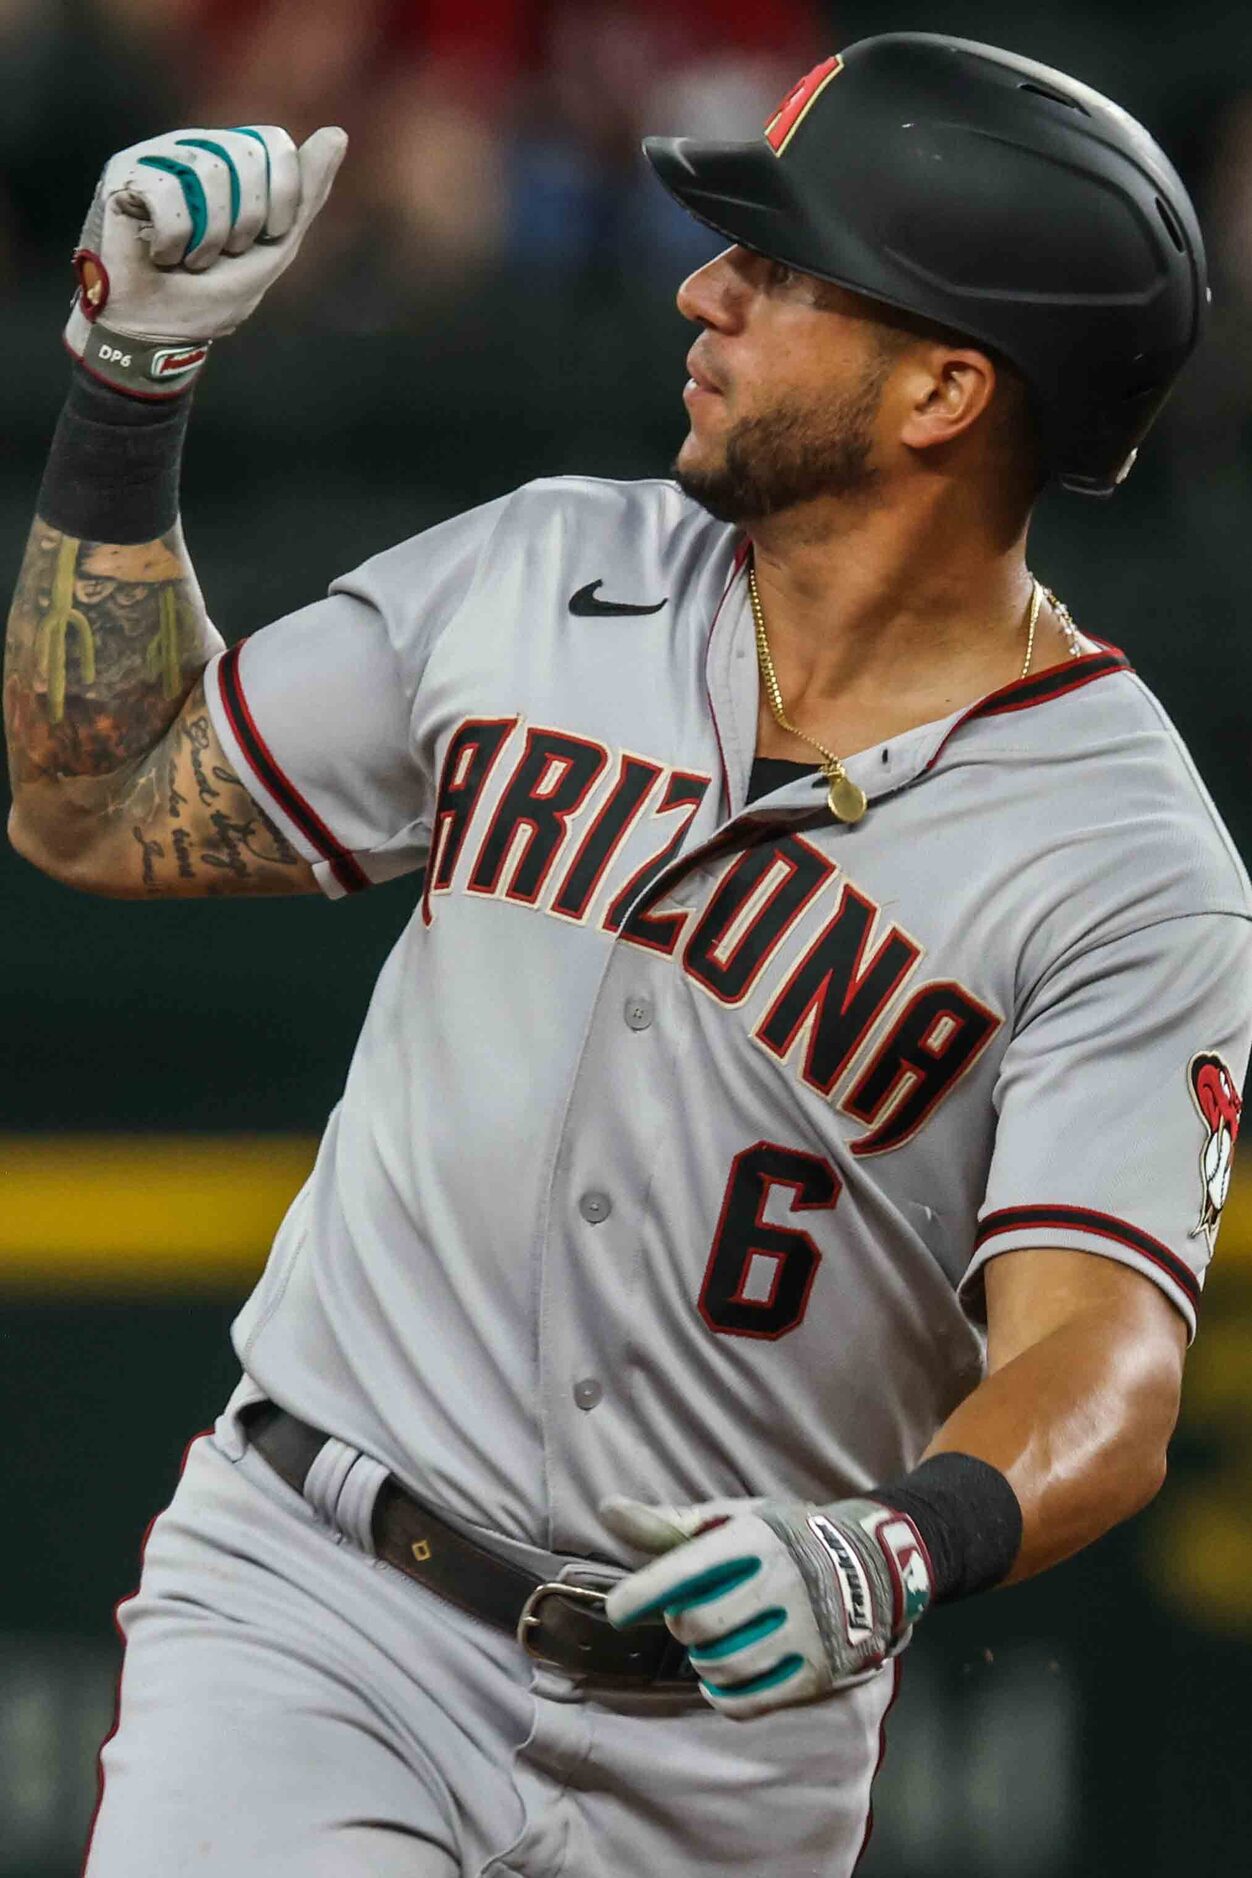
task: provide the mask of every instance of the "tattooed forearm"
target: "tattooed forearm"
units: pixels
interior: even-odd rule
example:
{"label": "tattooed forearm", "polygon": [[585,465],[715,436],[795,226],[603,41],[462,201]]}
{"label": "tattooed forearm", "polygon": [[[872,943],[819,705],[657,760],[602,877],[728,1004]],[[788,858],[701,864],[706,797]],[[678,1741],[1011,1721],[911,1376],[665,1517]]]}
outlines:
{"label": "tattooed forearm", "polygon": [[160,540],[132,546],[88,542],[60,533],[37,517],[29,537],[9,618],[4,681],[6,729],[14,794],[39,778],[106,775],[153,747],[173,721],[198,674],[222,643],[209,622],[177,527]]}
{"label": "tattooed forearm", "polygon": [[207,620],[178,529],[157,541],[131,547],[78,541],[37,520],[31,533],[9,620],[3,698],[14,801],[9,835],[21,853],[55,877],[96,892],[139,898],[307,892],[315,887],[312,871],[236,775],[219,743],[205,701],[202,673],[221,641]]}

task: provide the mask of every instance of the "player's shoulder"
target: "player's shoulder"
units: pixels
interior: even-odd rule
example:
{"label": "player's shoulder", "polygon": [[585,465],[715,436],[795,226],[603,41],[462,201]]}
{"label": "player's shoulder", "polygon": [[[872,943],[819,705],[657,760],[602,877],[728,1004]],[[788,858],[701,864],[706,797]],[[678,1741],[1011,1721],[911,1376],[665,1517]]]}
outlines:
{"label": "player's shoulder", "polygon": [[686,522],[702,521],[711,531],[723,527],[682,490],[676,481],[668,477],[612,478],[580,473],[568,473],[534,479],[516,488],[506,500],[524,511],[576,512],[589,516],[602,515],[614,523],[626,517],[644,517],[661,527],[679,526]]}
{"label": "player's shoulder", "polygon": [[1128,666],[1101,685],[1090,685],[1079,715],[1086,720],[1088,764],[1100,801],[1092,807],[1123,862],[1143,878],[1156,875],[1163,893],[1176,903],[1178,911],[1224,911],[1252,917],[1252,887],[1238,852],[1185,741],[1161,700],[1139,674]]}
{"label": "player's shoulder", "polygon": [[618,555],[633,553],[670,564],[691,555],[712,554],[724,548],[732,554],[739,535],[732,527],[715,519],[669,478],[618,479],[579,474],[568,474],[537,479],[519,487],[508,500],[507,524],[528,530],[577,526],[580,542],[601,541]]}
{"label": "player's shoulder", "polygon": [[703,563],[732,563],[738,539],[735,529],[715,520],[668,478],[614,479],[581,475],[562,475],[532,480],[492,500],[439,522],[373,556],[335,586],[413,594],[415,575],[429,576],[448,566],[465,572],[516,564],[523,555],[539,580],[545,571],[562,579],[569,564],[590,564],[605,582],[617,578],[682,578],[683,573]]}

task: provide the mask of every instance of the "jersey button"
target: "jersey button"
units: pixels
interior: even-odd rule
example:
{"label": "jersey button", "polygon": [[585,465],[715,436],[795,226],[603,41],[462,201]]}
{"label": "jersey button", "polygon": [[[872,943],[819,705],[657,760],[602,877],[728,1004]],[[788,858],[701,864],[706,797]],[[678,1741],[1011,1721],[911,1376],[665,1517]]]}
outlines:
{"label": "jersey button", "polygon": [[582,1216],[588,1223],[595,1224],[601,1223],[611,1212],[612,1204],[608,1196],[602,1192],[592,1191],[584,1194],[579,1201],[579,1209]]}
{"label": "jersey button", "polygon": [[632,1031],[641,1032],[649,1028],[653,1022],[654,1012],[652,1002],[645,997],[631,997],[625,1002],[624,1011],[626,1024]]}
{"label": "jersey button", "polygon": [[603,1393],[601,1384],[595,1378],[585,1378],[577,1382],[574,1386],[573,1394],[575,1403],[580,1410],[588,1411],[592,1409],[601,1401]]}

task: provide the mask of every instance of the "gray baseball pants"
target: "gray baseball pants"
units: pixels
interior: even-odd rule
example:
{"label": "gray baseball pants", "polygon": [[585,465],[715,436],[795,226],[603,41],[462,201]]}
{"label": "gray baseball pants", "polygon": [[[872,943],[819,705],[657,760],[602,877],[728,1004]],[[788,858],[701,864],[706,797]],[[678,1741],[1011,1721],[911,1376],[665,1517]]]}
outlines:
{"label": "gray baseball pants", "polygon": [[[532,1663],[510,1637],[451,1608],[330,1529],[223,1420],[193,1445],[173,1502],[151,1529],[139,1592],[119,1612],[126,1645],[117,1730],[102,1751],[103,1791],[85,1878],[711,1878],[712,1874],[769,1872],[771,1878],[848,1878],[862,1844],[880,1731],[894,1679],[891,1671],[831,1702],[735,1724],[692,1699],[606,1695]],[[536,1551],[532,1568],[551,1576],[562,1561]]]}

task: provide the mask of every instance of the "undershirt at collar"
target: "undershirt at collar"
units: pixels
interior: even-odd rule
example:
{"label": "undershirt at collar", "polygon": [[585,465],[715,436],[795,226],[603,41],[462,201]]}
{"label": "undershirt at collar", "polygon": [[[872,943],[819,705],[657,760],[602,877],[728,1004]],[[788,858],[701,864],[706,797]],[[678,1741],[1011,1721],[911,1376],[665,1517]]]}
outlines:
{"label": "undershirt at collar", "polygon": [[811,774],[815,779],[819,773],[816,766],[791,760],[756,756],[752,763],[746,801],[750,802]]}

